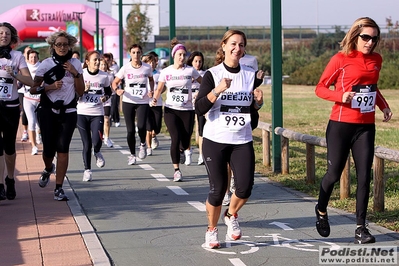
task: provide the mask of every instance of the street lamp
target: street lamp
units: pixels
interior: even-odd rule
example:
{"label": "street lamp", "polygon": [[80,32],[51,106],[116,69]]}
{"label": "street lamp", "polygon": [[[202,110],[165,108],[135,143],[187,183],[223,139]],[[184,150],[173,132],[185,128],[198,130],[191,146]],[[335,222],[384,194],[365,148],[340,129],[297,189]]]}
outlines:
{"label": "street lamp", "polygon": [[83,32],[82,25],[82,19],[81,15],[85,13],[86,12],[72,12],[77,15],[79,22],[79,36],[80,52],[80,60],[82,63],[83,59],[83,35],[82,30]]}
{"label": "street lamp", "polygon": [[86,0],[89,2],[93,2],[95,3],[96,13],[96,49],[98,52],[99,48],[99,33],[100,35],[99,28],[99,3],[103,2],[103,0]]}

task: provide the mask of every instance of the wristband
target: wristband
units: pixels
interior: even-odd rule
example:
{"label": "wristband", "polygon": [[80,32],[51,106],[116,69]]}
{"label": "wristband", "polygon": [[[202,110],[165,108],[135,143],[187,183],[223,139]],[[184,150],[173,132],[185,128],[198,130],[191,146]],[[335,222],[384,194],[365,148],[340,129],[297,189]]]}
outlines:
{"label": "wristband", "polygon": [[262,107],[264,103],[262,101],[262,104],[258,105],[258,104],[255,100],[255,105],[258,109],[262,109],[260,108]]}
{"label": "wristband", "polygon": [[219,97],[220,93],[217,93],[214,88],[211,92],[212,92],[214,96]]}

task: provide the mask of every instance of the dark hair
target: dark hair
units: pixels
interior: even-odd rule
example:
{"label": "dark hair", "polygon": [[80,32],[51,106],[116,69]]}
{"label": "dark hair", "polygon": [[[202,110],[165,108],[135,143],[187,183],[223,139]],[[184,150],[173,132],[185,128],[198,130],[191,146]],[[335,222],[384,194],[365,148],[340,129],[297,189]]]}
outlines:
{"label": "dark hair", "polygon": [[188,66],[192,66],[192,63],[194,59],[196,56],[200,56],[202,60],[202,65],[200,66],[200,70],[205,70],[203,69],[204,65],[204,57],[202,53],[198,51],[195,51],[191,53],[187,60],[187,64]]}
{"label": "dark hair", "polygon": [[110,70],[109,66],[107,62],[104,57],[103,55],[100,59],[100,63],[103,62],[105,63],[106,68],[106,72],[109,72]]}
{"label": "dark hair", "polygon": [[83,67],[81,68],[87,68],[88,66],[86,62],[87,61],[89,61],[91,56],[91,55],[96,54],[100,56],[100,53],[97,51],[91,51],[87,53],[85,57],[84,64],[83,62]]}
{"label": "dark hair", "polygon": [[146,54],[148,55],[152,55],[157,58],[160,56],[156,53],[157,52],[151,51]]}
{"label": "dark hair", "polygon": [[242,36],[244,40],[244,46],[245,48],[247,44],[247,40],[244,32],[237,30],[229,30],[227,31],[226,31],[222,38],[220,45],[220,48],[217,50],[215,58],[215,65],[217,65],[224,61],[225,56],[222,47],[222,45],[227,43],[228,39],[232,36],[237,34]]}
{"label": "dark hair", "polygon": [[103,57],[110,60],[113,60],[113,54],[111,53],[105,53],[104,52]]}
{"label": "dark hair", "polygon": [[27,52],[27,56],[29,59],[29,55],[35,53],[39,59],[39,52],[35,50],[30,50]]}
{"label": "dark hair", "polygon": [[77,54],[80,58],[80,53],[77,51],[73,51],[72,54]]}
{"label": "dark hair", "polygon": [[11,45],[17,44],[19,41],[18,33],[15,27],[11,25],[11,24],[7,22],[2,22],[4,23],[0,23],[0,27],[7,27],[10,31],[11,35],[11,39],[10,44]]}
{"label": "dark hair", "polygon": [[142,53],[143,49],[142,48],[139,44],[132,44],[128,49],[129,54],[131,50],[131,49],[135,48],[139,48],[139,49]]}

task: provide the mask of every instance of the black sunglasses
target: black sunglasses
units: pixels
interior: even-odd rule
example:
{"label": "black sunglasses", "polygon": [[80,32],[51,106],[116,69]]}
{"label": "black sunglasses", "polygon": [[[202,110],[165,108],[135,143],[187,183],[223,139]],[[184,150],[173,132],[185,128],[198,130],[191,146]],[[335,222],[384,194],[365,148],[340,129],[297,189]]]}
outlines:
{"label": "black sunglasses", "polygon": [[379,38],[379,36],[373,36],[373,37],[369,35],[365,34],[360,34],[358,35],[363,41],[368,42],[369,42],[371,39],[373,43],[377,42],[377,41]]}

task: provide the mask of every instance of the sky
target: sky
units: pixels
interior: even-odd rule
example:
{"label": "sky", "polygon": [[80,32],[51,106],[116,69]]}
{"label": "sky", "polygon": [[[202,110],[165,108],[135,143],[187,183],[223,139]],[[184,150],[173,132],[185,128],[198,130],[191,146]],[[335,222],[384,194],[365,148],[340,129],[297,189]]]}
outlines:
{"label": "sky", "polygon": [[[386,18],[391,17],[394,22],[399,21],[399,0],[383,0],[379,1],[375,0],[281,0],[282,14],[282,25],[287,27],[294,26],[350,26],[357,17],[368,16],[374,19],[380,27],[386,26]],[[175,0],[176,10],[176,26],[270,26],[271,22],[270,9],[270,0]],[[160,27],[168,26],[169,18],[169,0],[160,0]],[[2,0],[1,7],[2,12],[24,4],[32,3],[32,0]],[[100,5],[100,11],[105,13],[111,16],[111,0],[104,0]],[[69,0],[64,3],[74,3],[85,4],[94,8],[95,4],[84,0]],[[34,3],[62,3],[62,0],[35,0]]]}

